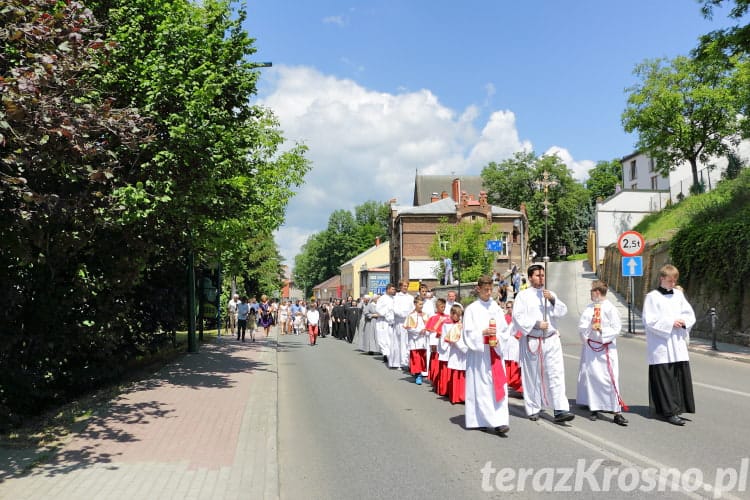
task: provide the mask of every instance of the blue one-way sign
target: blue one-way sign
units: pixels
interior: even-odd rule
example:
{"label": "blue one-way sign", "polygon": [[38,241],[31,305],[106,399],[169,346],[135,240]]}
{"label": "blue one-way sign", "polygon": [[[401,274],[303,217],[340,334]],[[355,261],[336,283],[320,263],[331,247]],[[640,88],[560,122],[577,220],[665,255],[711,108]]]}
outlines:
{"label": "blue one-way sign", "polygon": [[486,243],[486,250],[492,252],[502,252],[503,246],[503,244],[501,240],[487,240]]}
{"label": "blue one-way sign", "polygon": [[622,257],[622,277],[636,277],[643,276],[643,267],[642,256],[634,256],[630,257]]}

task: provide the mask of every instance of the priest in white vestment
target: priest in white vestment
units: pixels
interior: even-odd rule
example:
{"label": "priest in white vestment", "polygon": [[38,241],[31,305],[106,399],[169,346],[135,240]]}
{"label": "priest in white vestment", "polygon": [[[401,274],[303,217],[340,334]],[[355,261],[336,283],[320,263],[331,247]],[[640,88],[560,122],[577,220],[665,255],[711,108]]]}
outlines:
{"label": "priest in white vestment", "polygon": [[386,293],[379,298],[376,303],[376,339],[377,343],[386,363],[389,361],[391,339],[393,335],[394,321],[394,296],[396,292],[395,284],[389,283],[386,288]]}

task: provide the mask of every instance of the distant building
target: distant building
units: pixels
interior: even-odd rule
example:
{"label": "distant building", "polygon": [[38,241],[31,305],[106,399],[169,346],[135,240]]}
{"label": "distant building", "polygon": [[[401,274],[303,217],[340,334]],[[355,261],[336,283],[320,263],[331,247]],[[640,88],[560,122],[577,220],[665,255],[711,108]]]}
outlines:
{"label": "distant building", "polygon": [[[385,279],[387,285],[389,262],[389,242],[381,243],[378,237],[375,245],[349,260],[340,266],[342,297],[350,296],[357,298],[372,293],[376,293],[378,282]],[[372,277],[375,281],[371,282]]]}
{"label": "distant building", "polygon": [[319,300],[324,301],[328,301],[331,299],[342,298],[341,277],[340,275],[336,275],[318,284],[313,287],[313,295]]}
{"label": "distant building", "polygon": [[[596,249],[596,261],[591,263],[595,270],[603,258],[606,247],[617,242],[619,235],[626,231],[631,230],[648,214],[660,211],[670,204],[690,195],[690,188],[694,182],[689,162],[684,162],[671,171],[666,176],[657,172],[655,160],[643,152],[635,152],[621,159],[623,184],[617,192],[605,200],[597,201],[595,217]],[[714,189],[722,177],[728,162],[726,157],[718,157],[707,163],[698,163],[698,177],[707,192]],[[735,152],[746,162],[750,154],[750,141],[742,141]]]}
{"label": "distant building", "polygon": [[[391,200],[391,242],[390,271],[391,281],[396,282],[403,277],[413,281],[421,281],[433,286],[438,284],[440,263],[429,256],[429,248],[436,236],[441,222],[458,223],[465,221],[485,220],[490,224],[498,224],[501,232],[496,236],[502,243],[502,251],[496,253],[494,270],[503,272],[510,268],[513,261],[520,265],[528,262],[528,221],[524,208],[516,210],[490,205],[487,200],[487,194],[481,187],[481,177],[470,177],[469,185],[481,188],[471,195],[465,188],[460,177],[438,176],[416,176],[415,183],[414,206],[398,205],[395,200]],[[428,199],[425,193],[428,188],[432,190]]]}

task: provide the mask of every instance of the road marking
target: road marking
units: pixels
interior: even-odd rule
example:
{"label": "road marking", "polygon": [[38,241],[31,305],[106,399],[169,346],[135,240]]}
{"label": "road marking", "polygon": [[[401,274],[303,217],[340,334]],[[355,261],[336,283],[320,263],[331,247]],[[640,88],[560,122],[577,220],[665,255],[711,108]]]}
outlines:
{"label": "road marking", "polygon": [[[673,468],[630,449],[600,437],[599,435],[587,432],[577,427],[561,427],[557,424],[545,420],[543,425],[547,423],[547,428],[563,436],[608,458],[622,463],[626,467],[632,467],[642,470],[647,468],[636,464],[636,461],[646,465],[659,471],[666,470]],[[713,494],[715,488],[710,484],[700,481],[695,481],[692,486],[696,487],[696,491],[700,491]],[[676,492],[682,493],[691,498],[699,499],[706,498],[697,493],[685,491],[677,487]],[[721,491],[721,497],[736,500],[741,500],[728,492]],[[631,457],[635,460],[626,459],[626,455]],[[605,450],[602,446],[609,448]]]}
{"label": "road marking", "polygon": [[693,386],[694,385],[710,389],[727,393],[746,397],[750,397],[750,393],[738,391],[718,386],[697,382],[693,382]]}
{"label": "road marking", "polygon": [[[603,438],[598,434],[591,433],[574,426],[564,427],[545,419],[540,419],[540,425],[546,425],[547,429],[569,439],[582,446],[602,455],[606,458],[622,463],[622,467],[633,467],[641,471],[647,468],[654,468],[658,471],[666,471],[674,468],[614,442]],[[714,497],[714,486],[706,482],[698,481],[692,484],[696,492],[703,492]],[[521,418],[526,418],[523,403],[519,402],[509,401],[509,408],[514,416]],[[695,499],[702,499],[706,497],[698,493],[686,491],[678,486],[674,491]],[[720,491],[720,497],[734,500],[741,500],[727,491]],[[723,388],[702,384],[698,384],[694,382],[694,384],[722,390]],[[729,392],[750,396],[750,394],[724,389]],[[667,480],[670,478],[664,478],[666,486],[671,489],[671,483]],[[661,477],[661,474],[657,473],[657,477]]]}

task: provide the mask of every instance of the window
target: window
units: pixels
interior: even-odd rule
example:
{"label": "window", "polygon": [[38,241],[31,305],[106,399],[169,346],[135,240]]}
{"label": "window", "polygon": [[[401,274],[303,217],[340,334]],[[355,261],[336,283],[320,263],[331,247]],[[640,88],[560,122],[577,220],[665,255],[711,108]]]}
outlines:
{"label": "window", "polygon": [[439,244],[441,249],[445,252],[447,252],[449,248],[450,244],[450,243],[443,235],[439,235]]}
{"label": "window", "polygon": [[655,170],[655,160],[652,158],[650,158],[649,161],[649,170],[650,172],[654,172]]}
{"label": "window", "polygon": [[636,161],[635,160],[631,160],[630,165],[630,179],[634,181],[637,177]]}
{"label": "window", "polygon": [[657,190],[658,188],[658,176],[652,176],[651,179],[651,189],[653,190]]}

